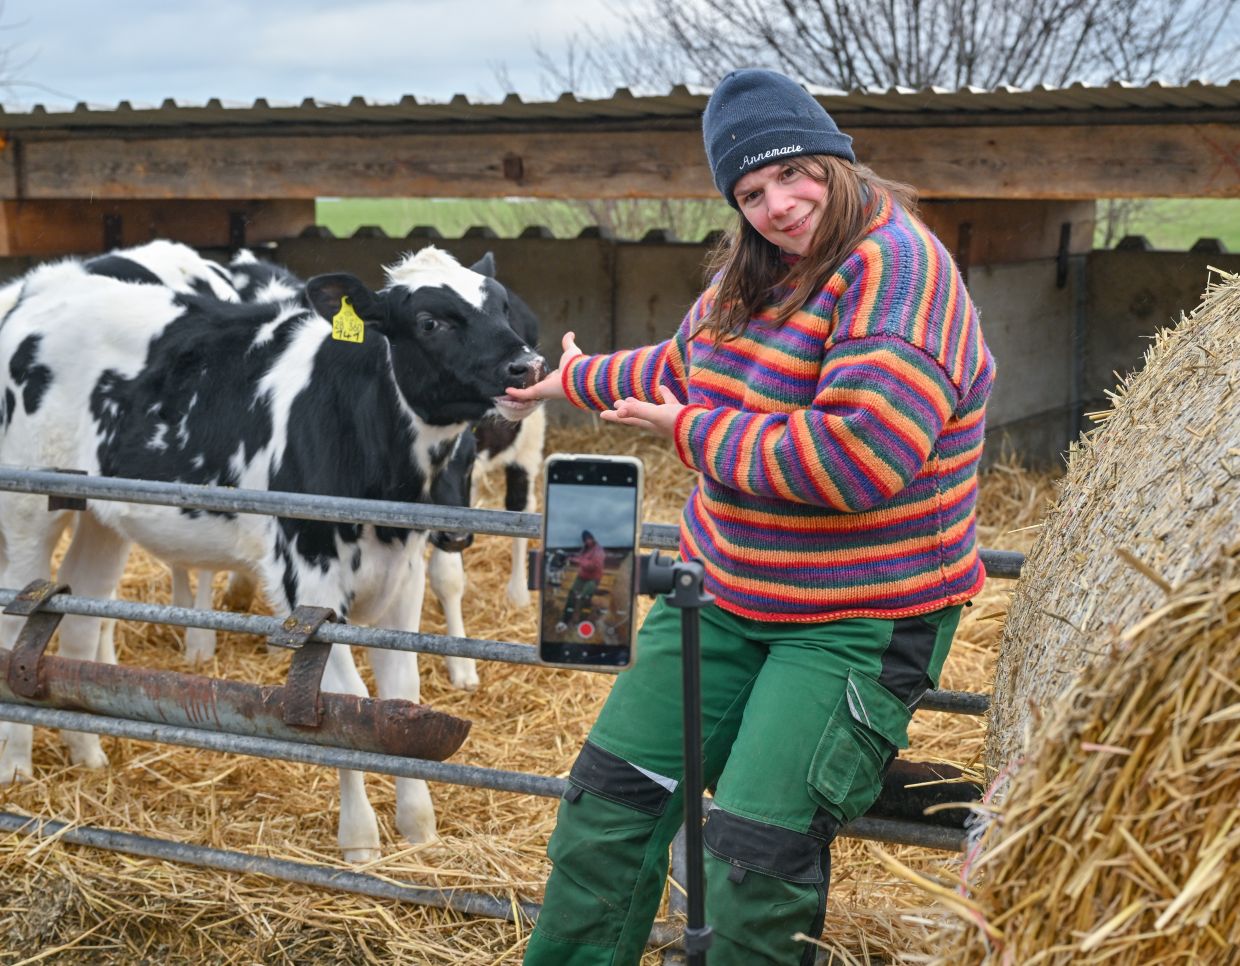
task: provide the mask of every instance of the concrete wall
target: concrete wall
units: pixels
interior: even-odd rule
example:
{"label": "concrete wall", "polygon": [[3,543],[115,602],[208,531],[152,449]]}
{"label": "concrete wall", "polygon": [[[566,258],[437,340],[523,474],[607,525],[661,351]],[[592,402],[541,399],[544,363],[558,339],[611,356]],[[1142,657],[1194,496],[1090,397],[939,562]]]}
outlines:
{"label": "concrete wall", "polygon": [[1088,316],[1083,362],[1084,402],[1091,409],[1108,406],[1102,391],[1116,385],[1115,373],[1125,374],[1140,368],[1151,337],[1157,330],[1177,324],[1181,313],[1191,312],[1201,301],[1209,279],[1211,266],[1233,274],[1240,273],[1240,253],[1160,252],[1133,250],[1108,250],[1091,253],[1086,277]]}
{"label": "concrete wall", "polygon": [[968,288],[980,315],[984,336],[996,361],[996,383],[988,409],[987,458],[992,459],[1009,449],[1034,466],[1054,464],[1070,439],[1076,401],[1074,352],[1074,308],[1079,294],[1085,256],[1070,258],[1069,270],[1061,285],[1057,261],[1050,259],[994,266],[975,266],[969,273]]}
{"label": "concrete wall", "polygon": [[[989,411],[988,456],[993,459],[1007,447],[1031,464],[1056,464],[1082,426],[1081,413],[1105,406],[1105,391],[1116,385],[1114,374],[1139,368],[1149,336],[1198,304],[1207,280],[1207,264],[1240,273],[1240,254],[1115,251],[970,268],[968,285],[981,314],[984,332],[998,365],[998,380]],[[501,279],[511,285],[543,319],[543,348],[554,363],[562,334],[572,328],[586,351],[603,351],[658,341],[672,332],[702,286],[707,245],[660,240],[621,243],[594,235],[570,239],[540,238],[500,239],[477,236],[432,241],[469,265],[490,250],[495,255]],[[351,271],[376,288],[382,284],[382,266],[432,242],[424,238],[357,237],[346,239],[308,237],[281,241],[268,253],[304,277],[327,271]],[[21,274],[32,263],[26,259],[0,259],[0,279]],[[591,417],[565,406],[553,409],[552,420],[587,422]],[[226,260],[226,251],[207,251],[208,255]]]}

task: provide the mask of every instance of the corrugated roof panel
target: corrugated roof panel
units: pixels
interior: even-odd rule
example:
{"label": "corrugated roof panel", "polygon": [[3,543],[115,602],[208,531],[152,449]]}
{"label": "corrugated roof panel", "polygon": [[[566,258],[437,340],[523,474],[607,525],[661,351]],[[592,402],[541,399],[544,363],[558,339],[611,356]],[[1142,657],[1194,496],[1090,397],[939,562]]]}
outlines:
{"label": "corrugated roof panel", "polygon": [[[228,125],[438,123],[477,123],[538,121],[629,120],[643,118],[698,119],[709,91],[680,84],[664,95],[637,95],[623,87],[604,98],[585,99],[568,92],[551,101],[526,100],[512,93],[499,102],[474,102],[460,94],[445,102],[424,102],[408,94],[396,103],[373,102],[359,95],[342,104],[307,98],[300,103],[274,103],[259,97],[250,105],[225,104],[215,97],[201,105],[179,104],[169,97],[159,107],[122,101],[111,108],[81,103],[70,109],[51,109],[39,104],[25,111],[0,111],[0,126],[9,129],[84,129],[106,127]],[[1240,80],[1217,86],[1196,81],[1181,86],[1113,84],[1094,86],[1076,83],[1066,87],[926,89],[895,88],[846,92],[825,88],[811,90],[830,112],[854,115],[904,113],[950,114],[958,116],[998,114],[1086,114],[1109,111],[1143,111],[1240,109]]]}

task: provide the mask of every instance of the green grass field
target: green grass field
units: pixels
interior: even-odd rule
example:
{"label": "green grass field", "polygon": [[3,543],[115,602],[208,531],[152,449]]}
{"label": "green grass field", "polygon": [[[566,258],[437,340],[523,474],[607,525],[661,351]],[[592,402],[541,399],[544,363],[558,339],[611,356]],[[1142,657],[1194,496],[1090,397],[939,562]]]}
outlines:
{"label": "green grass field", "polygon": [[417,226],[433,226],[446,238],[460,238],[470,227],[486,226],[502,237],[516,237],[529,226],[544,226],[557,238],[575,238],[585,227],[600,225],[610,229],[617,238],[639,239],[652,229],[669,229],[680,240],[698,241],[711,231],[730,225],[733,212],[722,202],[693,200],[582,202],[534,199],[320,199],[316,206],[316,222],[330,229],[338,237],[348,237],[362,226],[378,226],[391,237],[401,237]]}
{"label": "green grass field", "polygon": [[1145,235],[1156,249],[1169,250],[1186,250],[1202,237],[1219,238],[1231,252],[1240,251],[1240,199],[1149,199],[1141,202],[1135,211],[1125,233]]}
{"label": "green grass field", "polygon": [[[574,202],[527,199],[339,199],[320,199],[317,204],[317,221],[339,237],[348,237],[362,226],[377,226],[393,237],[402,237],[416,226],[433,226],[446,238],[458,238],[473,226],[488,226],[500,237],[517,237],[527,226],[546,226],[558,238],[573,238],[586,226],[601,225],[609,227],[617,238],[639,239],[652,229],[669,228],[676,238],[697,242],[712,230],[729,227],[735,214],[721,201],[667,201]],[[1125,234],[1144,234],[1156,249],[1185,251],[1200,237],[1220,238],[1230,251],[1240,251],[1240,199],[1149,199],[1132,206],[1114,239]],[[1100,217],[1094,245],[1104,248],[1105,234]]]}

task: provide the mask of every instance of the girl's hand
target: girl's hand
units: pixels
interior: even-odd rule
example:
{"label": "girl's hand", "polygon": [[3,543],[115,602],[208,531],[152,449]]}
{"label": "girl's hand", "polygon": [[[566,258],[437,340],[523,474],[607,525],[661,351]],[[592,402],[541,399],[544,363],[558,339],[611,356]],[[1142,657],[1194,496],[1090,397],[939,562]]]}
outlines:
{"label": "girl's hand", "polygon": [[673,439],[677,419],[684,406],[666,386],[660,386],[659,393],[662,403],[642,402],[630,397],[616,401],[612,410],[604,411],[600,414],[602,419],[647,430],[667,439]]}
{"label": "girl's hand", "polygon": [[549,399],[566,399],[562,386],[561,373],[572,359],[583,354],[575,342],[575,334],[569,330],[562,338],[562,354],[558,368],[550,372],[541,380],[531,386],[522,388],[510,387],[505,391],[509,397],[521,401],[535,401]]}

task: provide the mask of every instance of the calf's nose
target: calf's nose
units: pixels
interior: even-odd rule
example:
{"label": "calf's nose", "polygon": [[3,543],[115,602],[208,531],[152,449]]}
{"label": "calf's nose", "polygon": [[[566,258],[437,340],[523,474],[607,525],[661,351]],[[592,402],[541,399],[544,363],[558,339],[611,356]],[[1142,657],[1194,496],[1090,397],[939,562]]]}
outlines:
{"label": "calf's nose", "polygon": [[546,361],[542,356],[535,353],[528,353],[510,363],[508,367],[508,373],[513,378],[519,380],[522,387],[528,387],[540,381],[547,374],[547,366]]}

